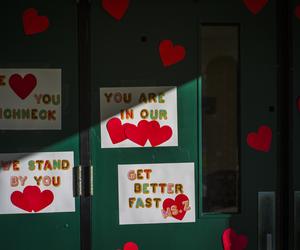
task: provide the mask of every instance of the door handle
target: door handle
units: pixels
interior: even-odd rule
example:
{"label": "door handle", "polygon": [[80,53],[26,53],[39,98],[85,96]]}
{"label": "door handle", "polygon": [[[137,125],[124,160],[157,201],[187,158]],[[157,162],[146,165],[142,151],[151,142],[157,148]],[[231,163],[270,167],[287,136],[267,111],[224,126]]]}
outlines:
{"label": "door handle", "polygon": [[295,191],[294,194],[294,249],[299,249],[300,247],[300,220],[300,191]]}
{"label": "door handle", "polygon": [[275,250],[275,238],[274,236],[276,235],[275,228],[275,204],[276,206],[275,199],[275,192],[259,192],[258,195],[258,250]]}

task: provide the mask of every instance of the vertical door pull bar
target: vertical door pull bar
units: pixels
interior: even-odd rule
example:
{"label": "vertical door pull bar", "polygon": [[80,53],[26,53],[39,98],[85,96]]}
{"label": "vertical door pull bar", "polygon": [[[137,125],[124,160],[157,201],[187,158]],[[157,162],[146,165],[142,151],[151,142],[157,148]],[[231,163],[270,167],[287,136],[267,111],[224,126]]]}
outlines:
{"label": "vertical door pull bar", "polygon": [[258,250],[274,250],[276,249],[275,244],[275,235],[276,237],[275,228],[275,192],[259,192],[258,195]]}

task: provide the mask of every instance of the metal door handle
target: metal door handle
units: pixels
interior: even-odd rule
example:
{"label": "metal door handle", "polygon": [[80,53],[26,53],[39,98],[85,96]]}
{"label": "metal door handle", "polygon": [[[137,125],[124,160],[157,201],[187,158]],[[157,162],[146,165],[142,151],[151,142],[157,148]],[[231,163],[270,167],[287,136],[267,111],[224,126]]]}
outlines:
{"label": "metal door handle", "polygon": [[275,223],[275,192],[259,192],[258,195],[258,250],[275,250],[275,236]]}

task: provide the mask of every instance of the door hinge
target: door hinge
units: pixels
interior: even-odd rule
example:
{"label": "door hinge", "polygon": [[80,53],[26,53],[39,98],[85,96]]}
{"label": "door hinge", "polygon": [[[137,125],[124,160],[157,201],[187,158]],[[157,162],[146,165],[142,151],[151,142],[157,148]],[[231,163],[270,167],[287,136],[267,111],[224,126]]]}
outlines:
{"label": "door hinge", "polygon": [[74,197],[79,197],[83,196],[85,197],[89,197],[93,195],[93,167],[92,165],[88,166],[82,166],[78,166],[73,168],[73,191]]}

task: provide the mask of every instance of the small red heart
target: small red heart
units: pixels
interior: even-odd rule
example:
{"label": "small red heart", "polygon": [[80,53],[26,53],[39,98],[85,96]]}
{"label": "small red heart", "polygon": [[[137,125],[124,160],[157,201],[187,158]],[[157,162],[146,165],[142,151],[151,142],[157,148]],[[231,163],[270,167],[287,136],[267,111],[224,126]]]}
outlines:
{"label": "small red heart", "polygon": [[180,194],[176,196],[175,200],[174,200],[170,198],[165,199],[163,203],[163,208],[166,212],[168,208],[169,209],[172,210],[172,207],[176,209],[177,210],[176,214],[172,214],[173,217],[178,220],[182,220],[184,217],[187,211],[185,211],[185,205],[184,205],[186,201],[189,201],[189,199],[186,195],[182,194]]}
{"label": "small red heart", "polygon": [[165,67],[167,67],[177,63],[184,59],[186,54],[185,48],[183,46],[179,45],[174,46],[171,40],[164,40],[160,42],[159,47],[159,51],[162,62]]}
{"label": "small red heart", "polygon": [[272,138],[272,131],[270,127],[263,125],[259,127],[258,132],[259,133],[252,132],[248,134],[247,138],[247,142],[250,147],[259,151],[268,152],[270,149]]}
{"label": "small red heart", "polygon": [[167,126],[160,127],[159,123],[156,121],[151,121],[148,126],[148,138],[150,142],[153,147],[157,146],[169,140],[172,136],[172,131],[171,127]]}
{"label": "small red heart", "polygon": [[297,100],[297,109],[300,113],[300,97],[298,97]]}
{"label": "small red heart", "polygon": [[139,249],[137,244],[136,244],[133,242],[128,242],[124,244],[123,249],[124,250],[138,250]]}
{"label": "small red heart", "polygon": [[124,126],[125,134],[128,139],[141,146],[143,146],[146,144],[148,137],[148,128],[149,122],[146,120],[141,120],[138,124],[137,126],[127,123],[122,126]]}
{"label": "small red heart", "polygon": [[105,10],[113,17],[118,20],[122,19],[122,18],[125,14],[129,6],[129,0],[102,0],[102,5],[104,9]]}
{"label": "small red heart", "polygon": [[246,236],[242,235],[238,235],[232,228],[227,228],[223,233],[222,238],[224,250],[245,250],[248,244],[248,240]]}
{"label": "small red heart", "polygon": [[41,192],[40,188],[36,186],[28,186],[24,188],[23,193],[19,191],[16,191],[11,194],[11,202],[17,207],[29,212],[38,212],[50,205],[53,202],[54,198],[52,191],[48,190],[43,190],[45,191]]}
{"label": "small red heart", "polygon": [[113,144],[116,144],[121,142],[127,139],[125,135],[124,128],[122,124],[120,119],[118,118],[113,118],[109,120],[106,125],[107,129],[108,132],[110,137]]}
{"label": "small red heart", "polygon": [[24,76],[24,78],[18,74],[13,74],[9,79],[9,84],[11,88],[16,94],[18,96],[22,99],[23,99],[27,98],[36,86],[37,85],[37,81],[36,77],[32,74],[28,74]]}
{"label": "small red heart", "polygon": [[268,0],[243,0],[244,2],[244,3],[250,12],[251,12],[255,15],[259,13],[265,6],[268,2]]}
{"label": "small red heart", "polygon": [[26,35],[32,35],[34,34],[43,32],[48,29],[49,25],[49,22],[48,17],[44,16],[39,16],[37,10],[33,8],[29,8],[23,12],[23,23],[24,31]]}
{"label": "small red heart", "polygon": [[299,20],[300,18],[300,5],[298,5],[299,6],[296,6],[295,11],[295,15]]}

